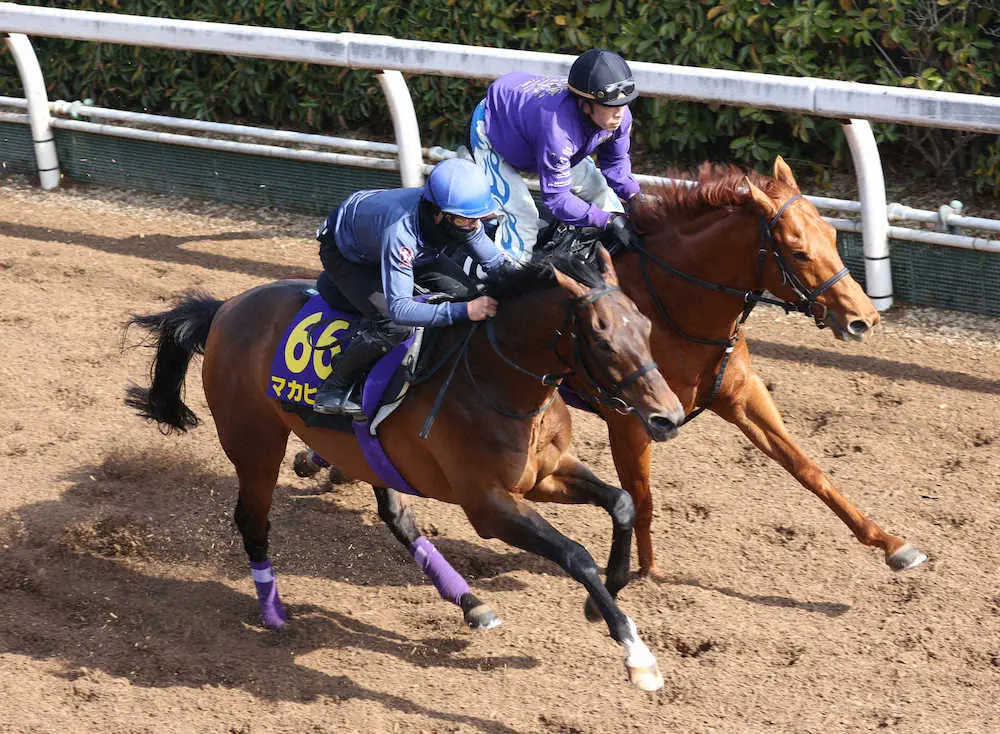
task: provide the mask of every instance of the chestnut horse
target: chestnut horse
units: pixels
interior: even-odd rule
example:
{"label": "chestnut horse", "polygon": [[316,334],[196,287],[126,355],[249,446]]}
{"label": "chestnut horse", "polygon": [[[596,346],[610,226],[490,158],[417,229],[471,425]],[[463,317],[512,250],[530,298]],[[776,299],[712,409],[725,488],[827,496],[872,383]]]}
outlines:
{"label": "chestnut horse", "polygon": [[[911,569],[926,560],[925,554],[880,527],[847,500],[792,438],[766,386],[753,369],[741,326],[756,303],[765,302],[807,314],[839,340],[864,341],[880,319],[868,297],[845,268],[836,247],[836,232],[801,193],[789,166],[779,156],[769,177],[728,166],[704,164],[698,172],[696,186],[666,186],[646,197],[633,218],[643,244],[616,257],[615,263],[623,289],[653,321],[653,356],[663,360],[664,374],[691,418],[706,408],[739,428],[753,444],[822,500],[849,528],[861,543],[880,549],[893,570]],[[650,442],[634,419],[597,406],[609,426],[609,439],[621,485],[634,499],[637,514],[635,529],[640,572],[659,577],[651,541]]]}
{"label": "chestnut horse", "polygon": [[[460,505],[480,537],[496,538],[554,561],[588,590],[590,602],[606,621],[612,638],[624,646],[630,681],[651,691],[663,685],[655,658],[639,637],[634,622],[619,610],[615,596],[628,580],[634,507],[628,493],[601,481],[568,450],[571,438],[569,412],[555,394],[560,378],[578,372],[587,395],[635,415],[653,441],[671,437],[685,414],[652,359],[649,344],[650,322],[621,291],[608,253],[601,246],[584,257],[579,252],[551,251],[492,291],[501,303],[494,321],[444,329],[430,362],[453,364],[412,385],[404,403],[380,425],[379,435],[391,460],[409,485],[431,498]],[[240,486],[235,516],[249,558],[265,625],[280,628],[287,619],[267,556],[269,509],[290,431],[354,477],[376,486],[383,518],[395,512],[384,483],[365,460],[353,433],[309,426],[268,395],[270,363],[281,335],[306,298],[307,281],[281,281],[252,289],[225,302],[191,293],[171,310],[129,321],[152,332],[157,349],[151,370],[152,388],[130,388],[128,403],[165,428],[184,430],[198,421],[180,398],[189,362],[194,353],[204,353],[203,385],[222,447],[235,468]],[[613,533],[605,585],[594,562],[585,548],[561,534],[528,505],[524,500],[596,504],[612,516]],[[496,623],[495,615],[464,586],[457,600],[471,625],[487,627]],[[429,411],[440,408],[427,439],[418,436]],[[427,544],[413,552],[428,562],[433,576],[434,547]],[[435,398],[447,388],[447,398],[438,404]]]}

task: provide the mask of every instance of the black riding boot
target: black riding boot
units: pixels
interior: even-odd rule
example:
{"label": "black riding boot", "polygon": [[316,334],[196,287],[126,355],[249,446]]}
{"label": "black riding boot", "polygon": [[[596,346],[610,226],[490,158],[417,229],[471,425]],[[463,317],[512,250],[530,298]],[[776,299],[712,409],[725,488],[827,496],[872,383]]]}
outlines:
{"label": "black riding boot", "polygon": [[323,414],[345,414],[357,419],[365,419],[361,403],[360,389],[354,390],[355,385],[376,359],[386,353],[389,347],[383,341],[365,338],[365,334],[359,333],[334,361],[331,375],[325,381],[316,393],[313,411]]}

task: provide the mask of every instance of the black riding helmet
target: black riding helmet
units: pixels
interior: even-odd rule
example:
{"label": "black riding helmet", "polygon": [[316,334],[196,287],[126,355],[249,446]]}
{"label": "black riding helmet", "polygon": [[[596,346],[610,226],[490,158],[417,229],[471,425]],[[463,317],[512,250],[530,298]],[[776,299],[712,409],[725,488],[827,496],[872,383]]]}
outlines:
{"label": "black riding helmet", "polygon": [[579,98],[606,106],[616,107],[629,104],[637,98],[638,94],[631,70],[624,59],[612,51],[601,49],[591,49],[580,55],[571,66],[568,79],[569,90]]}

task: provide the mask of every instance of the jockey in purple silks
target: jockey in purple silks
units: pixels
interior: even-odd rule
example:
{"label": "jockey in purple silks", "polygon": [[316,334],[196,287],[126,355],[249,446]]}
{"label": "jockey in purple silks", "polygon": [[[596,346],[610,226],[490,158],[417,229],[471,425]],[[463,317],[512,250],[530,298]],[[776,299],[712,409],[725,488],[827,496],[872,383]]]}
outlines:
{"label": "jockey in purple silks", "polygon": [[[481,321],[496,314],[496,300],[479,294],[475,280],[462,271],[458,261],[470,256],[485,272],[487,280],[497,279],[512,264],[485,234],[482,221],[497,213],[488,182],[480,170],[468,160],[450,159],[436,165],[423,188],[359,191],[348,197],[328,218],[317,234],[324,271],[347,304],[364,317],[347,347],[334,361],[331,375],[316,393],[314,411],[326,414],[344,414],[363,419],[363,411],[352,387],[376,360],[410,335],[414,326],[445,326],[468,321]],[[417,301],[414,296],[415,284],[459,300],[433,304]]]}
{"label": "jockey in purple silks", "polygon": [[[543,203],[558,220],[572,225],[597,227],[606,231],[622,246],[633,244],[635,236],[621,202],[629,202],[639,195],[640,187],[632,173],[629,155],[632,118],[628,106],[638,95],[632,73],[624,59],[611,51],[594,48],[578,57],[570,69],[569,79],[538,77],[522,72],[511,72],[497,79],[489,88],[485,99],[477,106],[470,120],[469,147],[473,158],[489,177],[493,196],[503,213],[496,236],[496,244],[518,261],[528,260],[539,230],[538,210],[521,173],[538,174]],[[599,171],[590,155],[596,154]]]}

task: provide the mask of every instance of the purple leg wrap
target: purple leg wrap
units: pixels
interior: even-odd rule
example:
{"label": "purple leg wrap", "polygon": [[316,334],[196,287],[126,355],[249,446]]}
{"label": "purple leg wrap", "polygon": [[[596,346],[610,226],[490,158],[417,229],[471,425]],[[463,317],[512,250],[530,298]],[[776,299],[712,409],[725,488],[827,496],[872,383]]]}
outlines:
{"label": "purple leg wrap", "polygon": [[266,560],[262,562],[250,562],[251,573],[253,577],[257,593],[260,611],[265,626],[275,629],[281,628],[287,620],[287,616],[278,592],[271,562]]}
{"label": "purple leg wrap", "polygon": [[409,545],[409,552],[428,578],[432,581],[443,599],[447,600],[456,605],[460,605],[461,596],[471,591],[468,584],[452,567],[431,542],[421,535]]}
{"label": "purple leg wrap", "polygon": [[331,465],[314,450],[310,450],[310,458],[313,463],[317,466],[321,468],[327,468]]}

